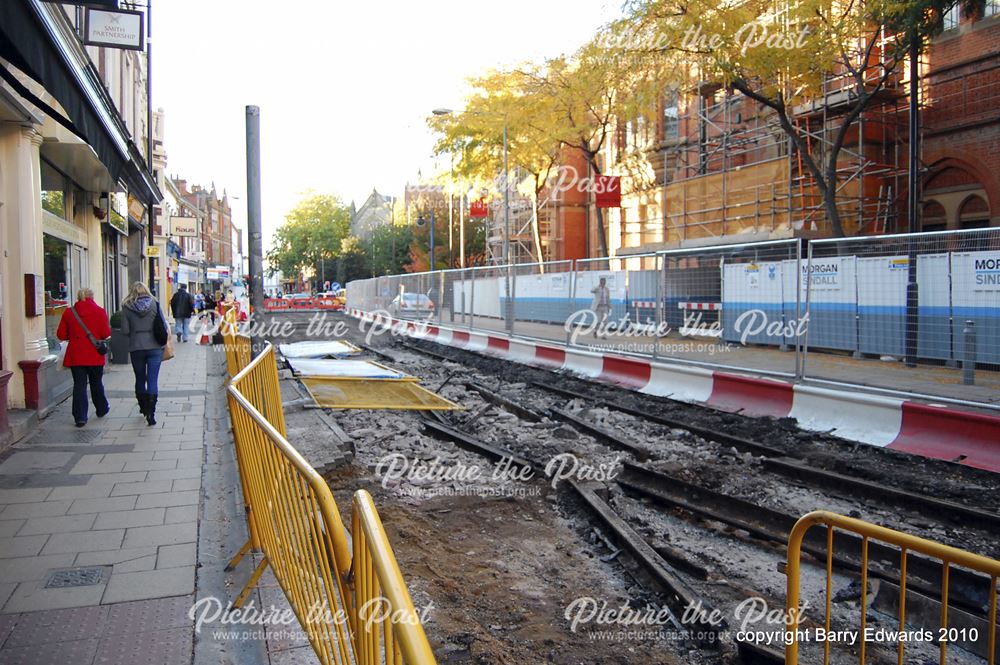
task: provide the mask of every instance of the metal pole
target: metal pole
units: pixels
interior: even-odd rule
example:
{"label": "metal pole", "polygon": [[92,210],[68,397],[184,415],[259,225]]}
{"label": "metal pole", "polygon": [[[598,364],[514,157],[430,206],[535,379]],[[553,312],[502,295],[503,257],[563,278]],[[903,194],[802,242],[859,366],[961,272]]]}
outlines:
{"label": "metal pole", "polygon": [[506,273],[506,299],[505,310],[506,328],[509,334],[513,332],[513,303],[514,294],[512,293],[511,282],[512,261],[510,253],[510,248],[509,183],[508,147],[508,127],[505,119],[503,130],[504,186],[504,222],[505,226],[503,247],[505,264],[507,264]]}
{"label": "metal pole", "polygon": [[911,37],[909,53],[910,62],[909,67],[910,82],[909,99],[909,137],[908,184],[909,188],[908,225],[911,236],[908,242],[908,280],[906,294],[905,352],[905,366],[915,367],[918,350],[919,300],[917,278],[916,255],[913,235],[919,232],[920,181],[919,176],[920,167],[918,86],[920,42],[914,33]]}
{"label": "metal pole", "polygon": [[[248,237],[250,270],[250,299],[252,315],[259,321],[264,317],[262,235],[260,145],[260,107],[248,105],[246,109],[247,180]],[[251,339],[255,356],[260,352],[262,341],[257,335]]]}
{"label": "metal pole", "polygon": [[435,231],[436,221],[433,206],[430,213],[430,226],[429,249],[429,270],[434,271],[436,266],[435,253]]}
{"label": "metal pole", "polygon": [[966,320],[963,332],[964,353],[963,356],[963,385],[975,385],[975,371],[977,352],[977,343],[975,327],[973,320]]}
{"label": "metal pole", "polygon": [[[147,112],[147,169],[152,176],[153,170],[153,135],[151,87],[151,13],[152,0],[148,0],[146,16],[146,65],[147,69],[146,76]],[[151,195],[148,202],[147,223],[147,238],[149,246],[153,246],[155,242],[155,226],[153,216],[153,208],[156,203]],[[150,285],[153,293],[159,296],[156,287],[155,259],[150,257],[148,261],[148,268]]]}
{"label": "metal pole", "polygon": [[448,268],[453,267],[453,200],[454,174],[454,152],[450,151],[449,185],[448,200],[449,207],[448,214],[448,221],[449,225],[448,236],[449,249],[448,254]]}
{"label": "metal pole", "polygon": [[465,209],[465,192],[461,190],[460,195],[459,235],[459,251],[460,267],[465,268],[465,231],[464,227],[465,221],[464,217]]}

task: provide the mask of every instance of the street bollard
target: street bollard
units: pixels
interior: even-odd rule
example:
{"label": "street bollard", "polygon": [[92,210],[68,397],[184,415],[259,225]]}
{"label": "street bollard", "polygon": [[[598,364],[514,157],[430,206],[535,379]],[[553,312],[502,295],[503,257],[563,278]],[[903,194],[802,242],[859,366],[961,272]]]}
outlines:
{"label": "street bollard", "polygon": [[964,345],[963,368],[963,385],[975,385],[975,369],[977,350],[977,345],[976,334],[973,320],[967,320],[962,332]]}

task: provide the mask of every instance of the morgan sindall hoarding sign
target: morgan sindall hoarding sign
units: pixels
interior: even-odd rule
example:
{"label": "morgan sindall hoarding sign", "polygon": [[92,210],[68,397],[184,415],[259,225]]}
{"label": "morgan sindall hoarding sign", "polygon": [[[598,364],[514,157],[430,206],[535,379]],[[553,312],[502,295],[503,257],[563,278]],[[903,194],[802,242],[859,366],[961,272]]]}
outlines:
{"label": "morgan sindall hoarding sign", "polygon": [[85,15],[85,44],[90,45],[142,51],[144,47],[143,36],[144,15],[141,11],[123,10],[116,10],[112,11],[87,7]]}

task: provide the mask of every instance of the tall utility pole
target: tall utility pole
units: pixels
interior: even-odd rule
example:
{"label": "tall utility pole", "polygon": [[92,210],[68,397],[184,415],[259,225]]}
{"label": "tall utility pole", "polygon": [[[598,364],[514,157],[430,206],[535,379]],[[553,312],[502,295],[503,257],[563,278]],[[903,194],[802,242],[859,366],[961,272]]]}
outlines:
{"label": "tall utility pole", "polygon": [[449,207],[448,214],[448,222],[449,226],[448,237],[449,248],[448,253],[448,267],[453,268],[453,199],[454,177],[454,153],[452,149],[449,153],[449,180],[448,203]]}
{"label": "tall utility pole", "polygon": [[[151,92],[152,88],[151,83],[152,64],[151,51],[151,10],[152,0],[147,0],[146,13],[146,70],[147,118],[147,165],[149,173],[153,175],[153,118]],[[148,202],[147,213],[147,236],[148,244],[151,248],[155,243],[155,232],[154,207],[157,202],[151,197]],[[166,294],[159,294],[156,290],[156,259],[149,257],[148,263],[149,280],[152,292],[158,297],[162,297]],[[161,261],[167,262],[169,257],[160,257]]]}
{"label": "tall utility pole", "polygon": [[507,122],[505,117],[503,132],[503,146],[504,176],[503,180],[504,192],[504,233],[503,252],[506,265],[506,298],[505,315],[507,331],[512,334],[514,325],[514,295],[512,291],[512,267],[510,237],[510,215],[509,194],[510,190],[508,156],[508,131]]}
{"label": "tall utility pole", "polygon": [[909,102],[909,135],[908,184],[909,188],[908,211],[908,231],[910,235],[908,246],[908,280],[906,294],[905,344],[905,366],[915,367],[918,350],[919,300],[917,279],[916,252],[914,234],[920,231],[919,210],[921,197],[920,192],[919,99],[919,63],[920,41],[915,32],[911,37],[909,53],[909,73],[910,79]]}
{"label": "tall utility pole", "polygon": [[[246,111],[247,181],[247,198],[250,283],[250,300],[252,316],[259,322],[264,315],[262,234],[261,201],[260,136],[260,107],[248,105]],[[255,335],[252,340],[252,347],[256,356],[261,350],[262,340]]]}

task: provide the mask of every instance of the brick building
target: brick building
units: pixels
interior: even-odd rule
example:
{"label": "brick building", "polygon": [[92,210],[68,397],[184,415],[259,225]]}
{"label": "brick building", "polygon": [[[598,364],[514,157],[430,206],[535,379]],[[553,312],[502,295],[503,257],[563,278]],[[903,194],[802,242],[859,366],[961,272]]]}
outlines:
{"label": "brick building", "polygon": [[926,96],[923,113],[922,163],[926,171],[923,181],[922,203],[922,225],[925,230],[961,229],[1000,225],[1000,0],[987,0],[974,15],[963,15],[956,6],[946,18],[944,31],[934,41],[926,56],[925,86]]}
{"label": "brick building", "polygon": [[[605,230],[610,254],[633,254],[677,247],[800,237],[826,237],[832,234],[816,184],[771,111],[734,91],[703,85],[698,89],[666,94],[655,122],[623,122],[602,147],[598,159],[602,173],[622,176],[623,207],[604,211]],[[923,53],[920,64],[921,156],[921,228],[927,231],[1000,226],[1000,0],[985,0],[971,16],[954,8],[945,19],[945,28]],[[841,179],[836,203],[847,235],[905,232],[908,228],[908,63],[901,63],[875,101],[850,128],[838,162]],[[592,195],[572,189],[553,198],[549,257],[558,260],[600,255]],[[831,141],[849,102],[843,80],[830,76],[819,100],[796,110],[796,120],[812,148],[822,152]],[[564,162],[583,178],[589,177],[584,159],[568,153]]]}
{"label": "brick building", "polygon": [[229,285],[235,270],[240,271],[242,266],[233,266],[235,256],[241,253],[242,247],[233,247],[234,237],[241,237],[238,231],[234,231],[231,209],[225,189],[220,198],[214,183],[207,189],[195,184],[189,188],[186,180],[174,178],[173,184],[185,206],[193,211],[198,219],[199,231],[198,243],[205,256],[205,265],[209,271],[218,268],[225,268],[231,277],[213,278],[209,272],[208,282],[216,288]]}

